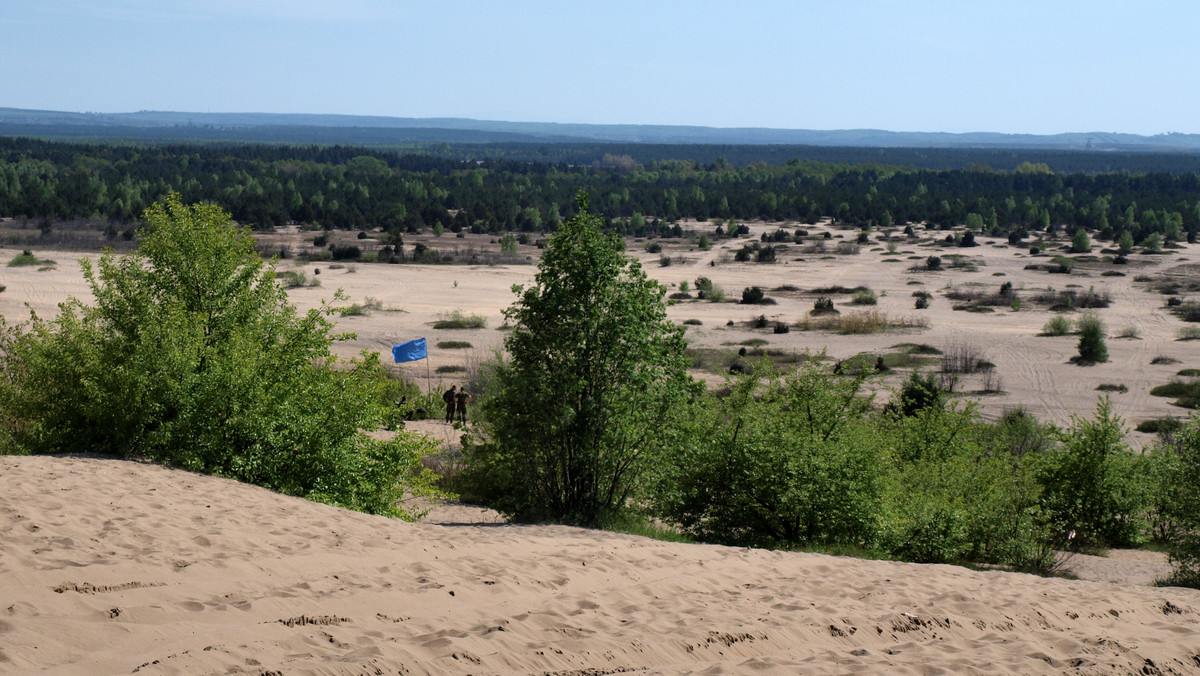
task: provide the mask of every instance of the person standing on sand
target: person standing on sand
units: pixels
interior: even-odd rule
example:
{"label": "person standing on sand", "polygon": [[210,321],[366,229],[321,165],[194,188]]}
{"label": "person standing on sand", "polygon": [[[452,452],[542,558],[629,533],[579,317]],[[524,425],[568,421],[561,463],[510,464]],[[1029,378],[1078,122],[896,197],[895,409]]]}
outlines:
{"label": "person standing on sand", "polygon": [[456,407],[462,423],[466,424],[467,405],[470,400],[470,395],[466,392],[465,387],[460,390],[456,396]]}
{"label": "person standing on sand", "polygon": [[445,422],[448,423],[453,423],[456,409],[456,386],[450,386],[452,387],[443,394],[443,399],[447,406]]}

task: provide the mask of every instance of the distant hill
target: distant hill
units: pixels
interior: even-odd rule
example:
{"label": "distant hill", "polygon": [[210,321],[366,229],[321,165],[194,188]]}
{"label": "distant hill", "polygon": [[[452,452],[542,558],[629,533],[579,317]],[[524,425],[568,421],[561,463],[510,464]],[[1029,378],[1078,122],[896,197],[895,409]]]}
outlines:
{"label": "distant hill", "polygon": [[1138,152],[1200,152],[1200,134],[1173,133],[1150,136],[1104,132],[1085,132],[1048,135],[990,133],[898,132],[872,129],[816,130],[655,125],[608,125],[495,121],[456,118],[409,118],[347,115],[144,111],[129,113],[86,113],[0,108],[0,135],[115,140],[194,140],[287,143],[317,143],[383,145],[406,143],[569,143],[592,142],[617,143],[780,145],[940,148],[1022,148]]}

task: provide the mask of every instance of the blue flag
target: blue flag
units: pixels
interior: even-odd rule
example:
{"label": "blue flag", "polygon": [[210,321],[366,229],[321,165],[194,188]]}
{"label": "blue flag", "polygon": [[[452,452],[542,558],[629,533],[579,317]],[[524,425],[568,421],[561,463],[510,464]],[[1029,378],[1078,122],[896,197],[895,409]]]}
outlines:
{"label": "blue flag", "polygon": [[396,363],[400,363],[419,360],[427,358],[426,338],[421,338],[404,343],[395,345],[392,349],[393,356]]}

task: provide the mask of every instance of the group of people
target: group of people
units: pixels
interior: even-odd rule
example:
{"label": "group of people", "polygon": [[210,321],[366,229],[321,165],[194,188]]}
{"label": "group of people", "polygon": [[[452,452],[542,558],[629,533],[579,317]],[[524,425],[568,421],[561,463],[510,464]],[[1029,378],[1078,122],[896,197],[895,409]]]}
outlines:
{"label": "group of people", "polygon": [[467,405],[471,398],[465,388],[459,389],[454,385],[443,394],[443,399],[446,404],[446,412],[445,423],[454,423],[456,414],[462,423],[466,424]]}

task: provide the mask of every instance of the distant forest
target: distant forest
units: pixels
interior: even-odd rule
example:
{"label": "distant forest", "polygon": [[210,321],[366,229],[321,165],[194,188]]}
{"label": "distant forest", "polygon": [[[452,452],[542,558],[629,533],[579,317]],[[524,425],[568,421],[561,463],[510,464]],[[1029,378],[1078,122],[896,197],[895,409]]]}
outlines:
{"label": "distant forest", "polygon": [[84,143],[0,137],[0,216],[51,221],[82,218],[129,226],[145,208],[174,189],[187,202],[211,201],[224,207],[237,221],[263,230],[295,222],[329,228],[409,232],[428,227],[489,233],[549,231],[575,210],[573,196],[583,189],[610,227],[631,235],[679,235],[681,219],[815,222],[823,217],[861,228],[923,223],[945,228],[964,225],[981,232],[1019,239],[1035,231],[1088,229],[1101,239],[1116,239],[1127,232],[1139,243],[1154,235],[1165,241],[1196,237],[1200,223],[1200,156],[1187,154],[1109,153],[1023,150],[859,148],[614,144],[441,144],[415,152],[318,145]]}

